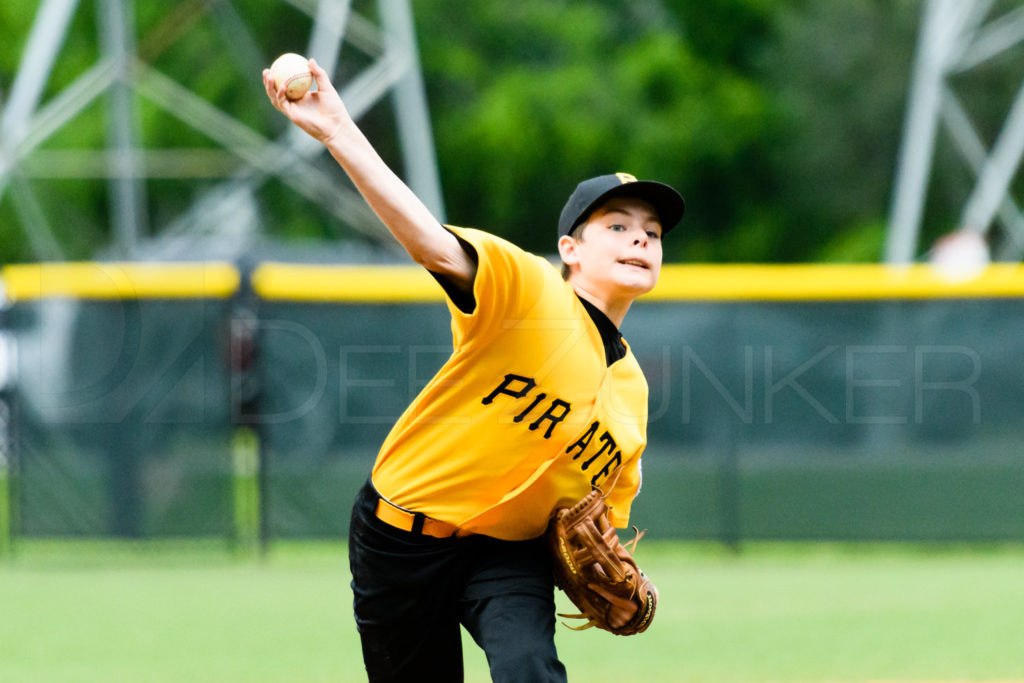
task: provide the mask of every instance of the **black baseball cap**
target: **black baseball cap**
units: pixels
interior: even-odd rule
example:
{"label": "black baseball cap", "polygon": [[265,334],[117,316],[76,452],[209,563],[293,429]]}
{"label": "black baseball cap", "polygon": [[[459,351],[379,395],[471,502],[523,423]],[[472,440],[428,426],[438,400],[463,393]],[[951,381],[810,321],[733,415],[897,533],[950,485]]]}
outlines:
{"label": "black baseball cap", "polygon": [[670,186],[656,181],[638,180],[628,173],[616,173],[596,177],[582,181],[576,188],[561,211],[558,226],[558,236],[567,235],[578,225],[584,222],[593,210],[605,201],[614,197],[624,196],[642,199],[652,205],[658,215],[664,234],[673,228],[683,217],[685,205],[682,196]]}

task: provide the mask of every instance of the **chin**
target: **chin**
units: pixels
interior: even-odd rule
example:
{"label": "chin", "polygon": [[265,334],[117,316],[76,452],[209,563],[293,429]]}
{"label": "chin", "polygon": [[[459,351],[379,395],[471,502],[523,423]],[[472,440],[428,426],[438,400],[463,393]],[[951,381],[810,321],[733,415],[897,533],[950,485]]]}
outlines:
{"label": "chin", "polygon": [[620,290],[631,293],[635,296],[639,296],[650,292],[656,284],[656,278],[652,277],[644,278],[637,278],[623,278],[616,282]]}

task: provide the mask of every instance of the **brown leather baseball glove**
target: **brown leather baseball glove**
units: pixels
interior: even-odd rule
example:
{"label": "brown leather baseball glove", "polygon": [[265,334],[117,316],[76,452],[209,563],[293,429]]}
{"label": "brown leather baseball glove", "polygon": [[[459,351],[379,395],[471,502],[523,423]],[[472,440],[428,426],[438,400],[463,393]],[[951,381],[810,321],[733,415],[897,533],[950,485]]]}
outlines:
{"label": "brown leather baseball glove", "polygon": [[[601,491],[594,490],[573,507],[559,510],[549,525],[547,540],[553,552],[555,584],[564,591],[582,613],[577,615],[558,614],[562,617],[587,619],[587,623],[570,628],[581,630],[595,626],[618,635],[629,635],[644,632],[653,620],[658,596],[656,588],[638,567],[632,555],[643,532],[637,532],[633,540],[623,545],[609,519],[607,506]],[[623,625],[612,625],[611,618],[617,607],[619,612],[631,603],[637,606],[635,616]]]}

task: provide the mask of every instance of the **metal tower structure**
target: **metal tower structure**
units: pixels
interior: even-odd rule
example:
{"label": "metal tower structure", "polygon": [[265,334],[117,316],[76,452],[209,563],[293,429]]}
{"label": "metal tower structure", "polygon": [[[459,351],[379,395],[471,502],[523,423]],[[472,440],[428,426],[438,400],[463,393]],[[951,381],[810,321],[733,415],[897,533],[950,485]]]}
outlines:
{"label": "metal tower structure", "polygon": [[1011,184],[1024,154],[1024,82],[1016,95],[1000,132],[991,148],[987,148],[950,82],[951,78],[962,75],[1014,47],[1024,39],[1024,5],[991,19],[995,0],[925,0],[893,197],[884,259],[891,263],[910,263],[916,255],[928,179],[940,126],[950,135],[956,151],[976,177],[976,182],[962,210],[958,230],[985,238],[996,223],[1003,232],[1000,251],[993,256],[999,260],[1019,260],[1024,254],[1024,216],[1010,193]]}
{"label": "metal tower structure", "polygon": [[[374,243],[393,245],[393,240],[355,191],[315,162],[325,148],[291,125],[276,140],[210,103],[186,84],[167,76],[139,52],[134,0],[94,0],[99,50],[97,61],[44,103],[45,86],[60,62],[61,50],[80,4],[77,0],[41,0],[13,82],[0,108],[0,200],[10,199],[35,254],[41,261],[64,257],[29,178],[103,178],[108,188],[113,249],[120,258],[132,258],[145,235],[176,240],[185,248],[201,237],[221,237],[232,244],[258,228],[256,190],[270,178],[277,178]],[[315,58],[333,77],[342,57],[342,43],[360,53],[360,68],[337,87],[350,113],[357,120],[386,95],[392,96],[406,181],[432,211],[444,218],[431,131],[409,0],[375,0],[377,23],[352,9],[352,0],[285,0],[311,28],[304,54]],[[251,33],[236,0],[177,0],[167,3],[161,39],[165,44],[181,38],[198,19],[214,22],[225,37],[224,48],[238,70],[258,83],[259,73],[277,55],[265,55]],[[164,225],[148,227],[146,179],[155,178],[217,178],[186,211]],[[139,100],[155,106],[217,144],[214,149],[155,149],[142,146],[138,111]],[[106,141],[104,149],[57,150],[40,148],[87,107],[105,98]],[[259,90],[246,92],[258,102]]]}

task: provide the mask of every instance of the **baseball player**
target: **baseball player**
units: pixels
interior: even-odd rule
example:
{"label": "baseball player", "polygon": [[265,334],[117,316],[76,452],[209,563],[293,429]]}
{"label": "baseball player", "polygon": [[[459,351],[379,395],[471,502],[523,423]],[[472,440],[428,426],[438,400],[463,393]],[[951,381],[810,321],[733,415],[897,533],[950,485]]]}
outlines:
{"label": "baseball player", "polygon": [[[494,681],[565,681],[567,676],[554,647],[555,610],[550,558],[542,537],[555,510],[576,503],[595,486],[605,489],[614,526],[627,527],[631,503],[641,484],[640,456],[646,442],[647,386],[640,367],[618,329],[633,300],[655,287],[662,260],[661,237],[681,219],[685,205],[677,192],[665,185],[618,173],[585,180],[574,190],[559,217],[557,246],[564,265],[562,275],[545,260],[483,231],[441,225],[403,182],[387,167],[350,117],[324,70],[309,60],[319,88],[293,103],[264,70],[266,94],[277,109],[327,147],[375,212],[417,263],[425,267],[445,290],[452,319],[453,354],[400,417],[381,447],[370,477],[354,504],[349,542],[354,610],[370,680],[463,680],[460,623],[485,652]],[[624,602],[614,616],[621,625],[634,618],[636,606]]]}

